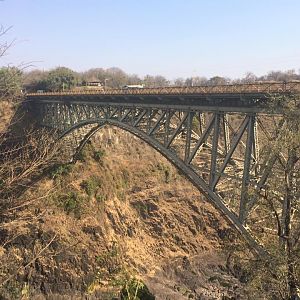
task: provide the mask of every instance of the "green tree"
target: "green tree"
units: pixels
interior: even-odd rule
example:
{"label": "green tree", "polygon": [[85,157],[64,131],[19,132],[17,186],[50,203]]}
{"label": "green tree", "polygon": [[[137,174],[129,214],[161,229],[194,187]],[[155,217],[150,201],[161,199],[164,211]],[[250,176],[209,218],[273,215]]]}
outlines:
{"label": "green tree", "polygon": [[22,82],[21,77],[22,73],[18,68],[12,67],[4,67],[0,69],[0,97],[3,98],[9,98],[13,99],[21,94],[21,90]]}
{"label": "green tree", "polygon": [[45,80],[45,86],[46,90],[53,91],[57,91],[68,90],[72,88],[77,84],[78,80],[77,74],[73,71],[72,70],[65,67],[58,67],[58,68],[51,70]]}

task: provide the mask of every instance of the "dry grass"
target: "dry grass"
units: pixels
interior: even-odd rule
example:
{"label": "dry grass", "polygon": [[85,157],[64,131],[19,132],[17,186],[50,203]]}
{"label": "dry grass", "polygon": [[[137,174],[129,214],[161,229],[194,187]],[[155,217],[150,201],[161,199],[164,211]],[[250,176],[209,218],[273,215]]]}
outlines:
{"label": "dry grass", "polygon": [[[230,288],[208,281],[212,274],[208,272],[196,279],[194,271],[181,272],[179,267],[176,277],[174,271],[183,261],[193,265],[192,270],[209,256],[210,265],[203,268],[208,269],[214,266],[214,275],[226,276],[228,285],[236,281],[220,271],[219,265],[226,265],[222,253],[222,238],[230,238],[230,229],[213,207],[204,201],[198,191],[163,158],[142,142],[126,133],[113,129],[105,129],[92,139],[92,145],[88,145],[84,162],[79,161],[65,175],[49,176],[41,180],[38,185],[28,191],[24,197],[28,199],[38,199],[29,206],[17,212],[19,223],[5,229],[7,234],[12,231],[18,232],[16,239],[2,246],[0,260],[8,262],[11,268],[1,269],[13,275],[20,265],[26,266],[14,276],[10,284],[6,284],[6,291],[15,287],[16,293],[22,291],[25,283],[29,283],[31,292],[47,294],[52,293],[66,294],[75,293],[87,293],[92,287],[98,286],[94,294],[103,297],[103,290],[108,287],[94,284],[98,268],[97,258],[108,252],[110,243],[114,242],[119,245],[123,255],[122,270],[144,279],[155,290],[162,286],[166,287],[163,295],[175,295],[173,299],[181,299],[187,291],[196,295],[192,290],[196,284],[205,286],[212,295],[219,289],[227,293]],[[95,159],[94,152],[100,150],[104,155],[99,159]],[[34,257],[47,247],[39,257]],[[92,191],[87,193],[86,186]]]}
{"label": "dry grass", "polygon": [[0,103],[0,121],[1,119],[0,126],[0,134],[6,131],[7,127],[9,124],[14,114],[15,110],[14,108],[15,104],[14,105],[11,101],[7,101],[3,100]]}

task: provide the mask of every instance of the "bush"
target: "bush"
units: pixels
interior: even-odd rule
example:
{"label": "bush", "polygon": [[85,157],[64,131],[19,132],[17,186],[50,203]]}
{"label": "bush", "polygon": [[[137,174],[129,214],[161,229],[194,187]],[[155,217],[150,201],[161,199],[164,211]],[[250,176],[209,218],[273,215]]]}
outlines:
{"label": "bush", "polygon": [[77,193],[72,191],[64,195],[63,195],[58,199],[60,206],[62,206],[64,210],[67,214],[73,213],[75,217],[79,218],[81,216],[83,208],[83,205],[85,201],[85,199],[77,194]]}
{"label": "bush", "polygon": [[58,179],[63,176],[68,175],[71,171],[73,167],[73,165],[69,164],[63,164],[59,165],[56,165],[50,169],[50,170],[49,174],[50,178],[54,179]]}
{"label": "bush", "polygon": [[94,161],[101,162],[103,158],[105,155],[105,151],[100,149],[101,150],[94,151],[93,158],[96,160]]}
{"label": "bush", "polygon": [[0,97],[8,97],[13,98],[17,96],[21,95],[21,76],[22,72],[18,69],[14,67],[3,67],[1,68],[0,69]]}
{"label": "bush", "polygon": [[103,203],[108,199],[108,195],[102,194],[98,195],[96,195],[96,198],[97,202],[102,203]]}
{"label": "bush", "polygon": [[75,86],[77,81],[76,75],[74,71],[65,67],[57,67],[57,68],[50,71],[45,79],[44,83],[46,90],[50,91],[54,91],[69,90]]}
{"label": "bush", "polygon": [[86,162],[87,158],[87,155],[86,150],[85,152],[83,148],[78,154],[77,152],[76,159],[77,160],[78,160],[82,162]]}
{"label": "bush", "polygon": [[150,293],[149,289],[147,287],[142,281],[135,278],[132,278],[125,282],[125,283],[121,291],[121,297],[119,297],[123,300],[155,300],[155,296],[154,295]]}
{"label": "bush", "polygon": [[149,217],[149,214],[150,210],[146,202],[140,201],[141,202],[137,202],[133,204],[134,207],[137,211],[140,216],[144,219],[145,219]]}
{"label": "bush", "polygon": [[157,170],[163,173],[164,177],[164,179],[165,183],[169,183],[171,179],[171,170],[170,166],[163,163],[158,163],[152,168],[152,172],[156,172]]}
{"label": "bush", "polygon": [[93,281],[88,288],[88,292],[93,292],[96,286],[100,281],[103,286],[103,279],[106,283],[106,287],[114,288],[114,294],[109,299],[137,300],[155,300],[155,298],[149,291],[145,284],[140,280],[135,277],[126,267],[124,254],[122,249],[116,241],[112,241],[107,250],[100,255],[96,257],[96,261],[98,268],[97,273]]}
{"label": "bush", "polygon": [[96,261],[100,269],[100,271],[98,274],[99,278],[102,278],[103,276],[110,277],[111,275],[115,275],[122,271],[123,257],[122,252],[117,242],[113,241],[108,250],[101,255],[96,257]]}
{"label": "bush", "polygon": [[94,176],[93,176],[86,180],[83,180],[80,185],[83,190],[90,196],[94,196],[95,195],[97,190],[100,186],[101,182],[99,178]]}

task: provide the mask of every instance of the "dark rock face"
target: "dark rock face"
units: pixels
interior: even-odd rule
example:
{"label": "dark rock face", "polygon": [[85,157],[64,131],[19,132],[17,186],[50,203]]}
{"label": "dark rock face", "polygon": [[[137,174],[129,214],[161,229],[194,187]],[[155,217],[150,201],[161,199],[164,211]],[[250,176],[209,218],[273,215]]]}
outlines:
{"label": "dark rock face", "polygon": [[158,300],[169,299],[196,299],[221,300],[225,299],[240,300],[245,299],[243,289],[240,283],[236,278],[229,274],[229,271],[223,265],[219,265],[219,261],[211,254],[207,254],[194,257],[188,257],[186,256],[169,261],[162,270],[158,271],[154,276],[148,277],[146,281],[150,289],[156,296]]}

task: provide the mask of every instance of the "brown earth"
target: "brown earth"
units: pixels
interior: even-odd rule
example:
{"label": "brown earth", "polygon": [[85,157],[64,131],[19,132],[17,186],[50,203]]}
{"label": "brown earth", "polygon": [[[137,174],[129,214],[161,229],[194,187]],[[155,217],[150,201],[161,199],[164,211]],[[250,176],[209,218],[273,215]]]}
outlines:
{"label": "brown earth", "polygon": [[13,106],[12,102],[1,99],[0,108],[0,121],[1,119],[0,126],[0,134],[5,131],[13,116],[15,111],[14,108],[14,104]]}
{"label": "brown earth", "polygon": [[157,299],[247,299],[241,282],[233,276],[227,262],[226,249],[235,236],[222,217],[185,178],[160,155],[147,145],[131,135],[118,129],[106,128],[97,133],[84,151],[80,160],[73,167],[63,166],[54,169],[25,195],[31,205],[17,211],[15,221],[1,226],[0,268],[1,282],[5,281],[4,288],[0,293],[0,299],[118,299],[120,289],[133,278],[138,281],[142,280]]}

